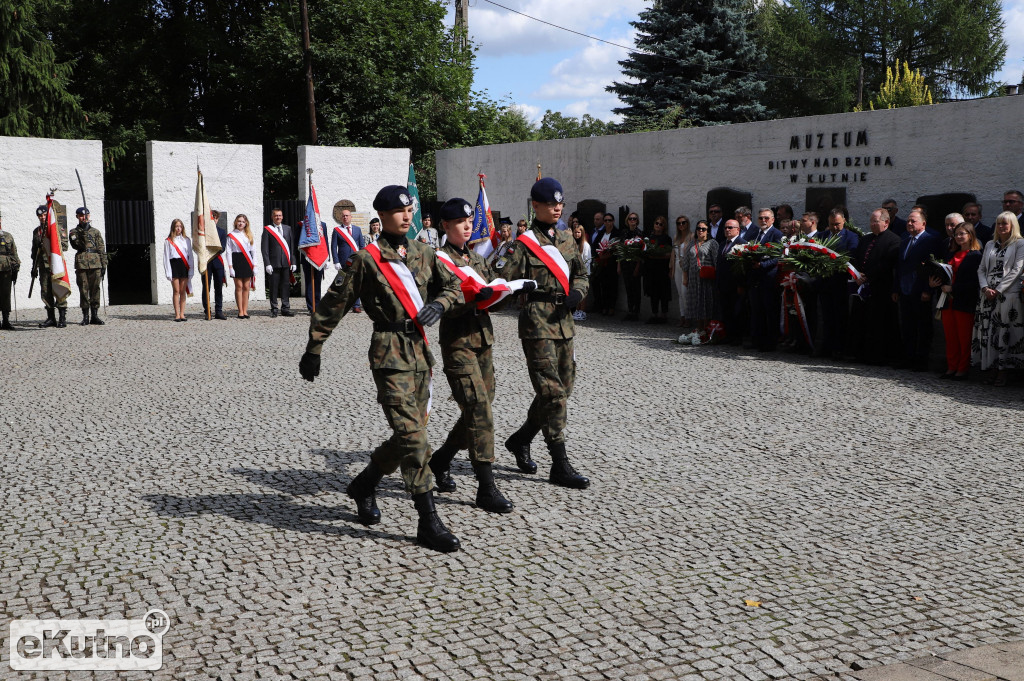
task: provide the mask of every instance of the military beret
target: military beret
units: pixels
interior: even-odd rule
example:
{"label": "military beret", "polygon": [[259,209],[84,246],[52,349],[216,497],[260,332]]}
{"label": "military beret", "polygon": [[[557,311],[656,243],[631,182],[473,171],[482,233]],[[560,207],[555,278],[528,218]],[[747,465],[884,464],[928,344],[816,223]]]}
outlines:
{"label": "military beret", "polygon": [[389,185],[381,189],[376,196],[372,204],[373,209],[377,211],[387,211],[401,209],[412,205],[412,200],[408,192],[407,188],[399,185]]}
{"label": "military beret", "polygon": [[432,216],[430,212],[424,212],[422,215],[422,219],[432,219]]}
{"label": "military beret", "polygon": [[542,178],[535,183],[531,189],[531,199],[540,203],[564,203],[564,196],[562,186],[558,181],[552,178]]}
{"label": "military beret", "polygon": [[439,212],[441,220],[447,221],[450,220],[458,220],[473,216],[473,209],[469,202],[461,198],[452,198],[445,202],[441,207]]}
{"label": "military beret", "polygon": [[377,217],[375,217],[371,219],[369,223],[370,224],[380,223],[380,219]]}
{"label": "military beret", "polygon": [[87,207],[80,207],[76,209],[76,216],[78,216],[89,215],[90,213]]}
{"label": "military beret", "polygon": [[47,212],[47,206],[45,205],[39,205],[36,210],[36,215],[39,216],[45,215]]}
{"label": "military beret", "polygon": [[507,217],[503,217],[499,219],[499,224],[504,225],[510,225],[510,227],[513,223],[511,219]]}

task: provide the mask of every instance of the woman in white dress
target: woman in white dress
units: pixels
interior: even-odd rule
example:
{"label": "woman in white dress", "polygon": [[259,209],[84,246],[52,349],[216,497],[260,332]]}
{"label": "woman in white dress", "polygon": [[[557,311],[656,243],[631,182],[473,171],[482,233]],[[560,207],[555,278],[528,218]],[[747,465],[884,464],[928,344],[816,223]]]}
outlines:
{"label": "woman in white dress", "polygon": [[254,239],[247,216],[239,213],[234,220],[232,232],[228,235],[225,251],[225,259],[228,270],[228,275],[232,277],[234,281],[236,303],[238,311],[237,319],[248,319],[250,290],[255,286],[255,271],[254,262],[255,258]]}
{"label": "woman in white dress", "polygon": [[165,275],[172,285],[172,303],[174,310],[174,322],[186,322],[185,311],[186,296],[191,294],[191,279],[194,269],[194,259],[191,240],[184,233],[184,226],[181,219],[173,219],[169,233],[165,241],[164,254],[164,265]]}
{"label": "woman in white dress", "polygon": [[673,241],[673,251],[670,266],[671,277],[675,283],[678,295],[680,316],[677,326],[682,327],[686,325],[687,311],[687,302],[686,287],[684,283],[684,270],[681,264],[691,235],[689,218],[681,214],[676,220],[676,229]]}
{"label": "woman in white dress", "polygon": [[1007,370],[1024,366],[1024,304],[1021,297],[1022,287],[1021,276],[1024,269],[1024,244],[1016,216],[1010,211],[999,213],[995,222],[993,239],[985,247],[978,270],[980,291],[972,337],[972,362],[985,370],[996,368],[996,373],[985,382],[999,386],[1007,384]]}

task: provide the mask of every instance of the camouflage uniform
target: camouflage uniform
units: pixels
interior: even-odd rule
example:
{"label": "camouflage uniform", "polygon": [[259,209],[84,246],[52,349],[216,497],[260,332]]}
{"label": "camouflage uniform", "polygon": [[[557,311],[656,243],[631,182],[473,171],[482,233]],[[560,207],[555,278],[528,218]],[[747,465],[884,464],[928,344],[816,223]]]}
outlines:
{"label": "camouflage uniform", "polygon": [[0,231],[0,311],[3,315],[3,319],[6,321],[11,309],[11,287],[17,277],[20,266],[20,262],[13,236],[8,232]]}
{"label": "camouflage uniform", "polygon": [[[394,434],[374,451],[371,459],[384,474],[390,474],[400,467],[406,490],[414,495],[429,492],[434,485],[428,464],[430,456],[426,429],[430,374],[434,359],[418,330],[413,327],[405,310],[368,251],[364,249],[354,255],[350,269],[340,272],[321,300],[311,321],[306,351],[319,356],[324,342],[357,299],[361,299],[364,310],[376,326],[408,321],[411,331],[373,331],[368,356],[377,391],[377,398]],[[433,249],[417,241],[406,240],[407,255],[405,263],[413,275],[424,304],[434,299],[447,311],[459,298],[459,282],[436,257]],[[384,238],[376,242],[380,248],[381,260],[402,262],[398,251]]]}
{"label": "camouflage uniform", "polygon": [[99,310],[101,299],[101,280],[107,265],[107,259],[103,237],[99,231],[88,222],[84,227],[81,223],[71,231],[70,239],[71,245],[76,251],[75,260],[76,276],[81,298],[80,306],[84,313],[91,308],[94,312]]}
{"label": "camouflage uniform", "polygon": [[[519,334],[527,361],[530,378],[536,394],[528,413],[528,424],[543,431],[547,444],[563,443],[567,416],[567,400],[572,391],[575,375],[573,340],[575,328],[571,312],[562,302],[536,299],[564,295],[561,285],[545,264],[517,240],[510,249],[504,263],[497,261],[494,267],[505,280],[532,279],[537,282],[537,291],[529,295],[519,317]],[[574,239],[568,230],[561,231],[535,219],[530,227],[541,246],[554,244],[570,267],[570,287],[585,297],[588,289],[588,277]]]}
{"label": "camouflage uniform", "polygon": [[[61,310],[66,310],[68,293],[59,298],[55,299],[53,290],[49,243],[46,237],[46,228],[39,226],[33,232],[31,251],[31,258],[33,265],[33,270],[38,272],[41,298],[47,311],[52,311],[55,307]],[[58,227],[62,249],[66,251],[69,247],[67,229]]]}
{"label": "camouflage uniform", "polygon": [[[471,461],[494,462],[494,433],[492,409],[495,387],[492,356],[493,332],[489,313],[484,310],[478,311],[475,303],[467,302],[461,293],[458,302],[440,321],[440,342],[445,374],[461,414],[446,440],[456,451],[468,448]],[[450,257],[457,266],[470,266],[488,282],[496,278],[484,259],[470,250],[467,263],[461,251],[447,243],[439,249]]]}

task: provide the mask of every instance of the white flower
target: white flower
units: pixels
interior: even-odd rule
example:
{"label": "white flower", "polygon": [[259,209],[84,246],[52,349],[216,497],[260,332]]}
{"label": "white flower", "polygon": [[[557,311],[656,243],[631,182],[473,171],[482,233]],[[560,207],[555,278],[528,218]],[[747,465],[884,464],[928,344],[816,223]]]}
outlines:
{"label": "white flower", "polygon": [[701,345],[701,339],[699,334],[695,333],[694,332],[693,337],[691,342],[692,346],[697,346]]}

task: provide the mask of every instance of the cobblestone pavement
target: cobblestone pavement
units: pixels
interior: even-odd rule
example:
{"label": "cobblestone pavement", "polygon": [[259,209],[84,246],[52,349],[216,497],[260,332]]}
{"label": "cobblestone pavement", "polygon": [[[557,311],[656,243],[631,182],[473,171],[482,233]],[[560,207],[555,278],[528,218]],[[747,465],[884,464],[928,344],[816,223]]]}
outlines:
{"label": "cobblestone pavement", "polygon": [[[169,307],[112,307],[105,326],[0,332],[3,463],[0,496],[6,533],[0,544],[0,678],[30,678],[8,668],[8,621],[13,618],[138,618],[155,606],[172,618],[161,672],[120,674],[118,678],[722,679],[852,679],[854,670],[1024,637],[1024,480],[1021,476],[1021,390],[939,381],[934,376],[723,349],[674,346],[675,328],[589,321],[577,336],[578,383],[570,403],[569,456],[593,481],[589,491],[569,491],[517,472],[501,448],[497,484],[517,506],[510,516],[489,515],[472,507],[475,488],[464,452],[454,466],[459,491],[439,497],[441,516],[464,543],[462,552],[442,556],[415,545],[415,512],[394,475],[383,482],[380,526],[360,526],[343,489],[387,432],[367,367],[368,319],[351,314],[325,346],[322,376],[311,386],[296,373],[309,318],[268,318],[265,303],[250,321],[201,321],[173,324]],[[523,418],[531,393],[512,314],[496,314],[497,434],[503,440]],[[438,370],[429,436],[436,447],[457,416],[448,387]],[[534,448],[543,473],[549,460],[538,437]]]}

